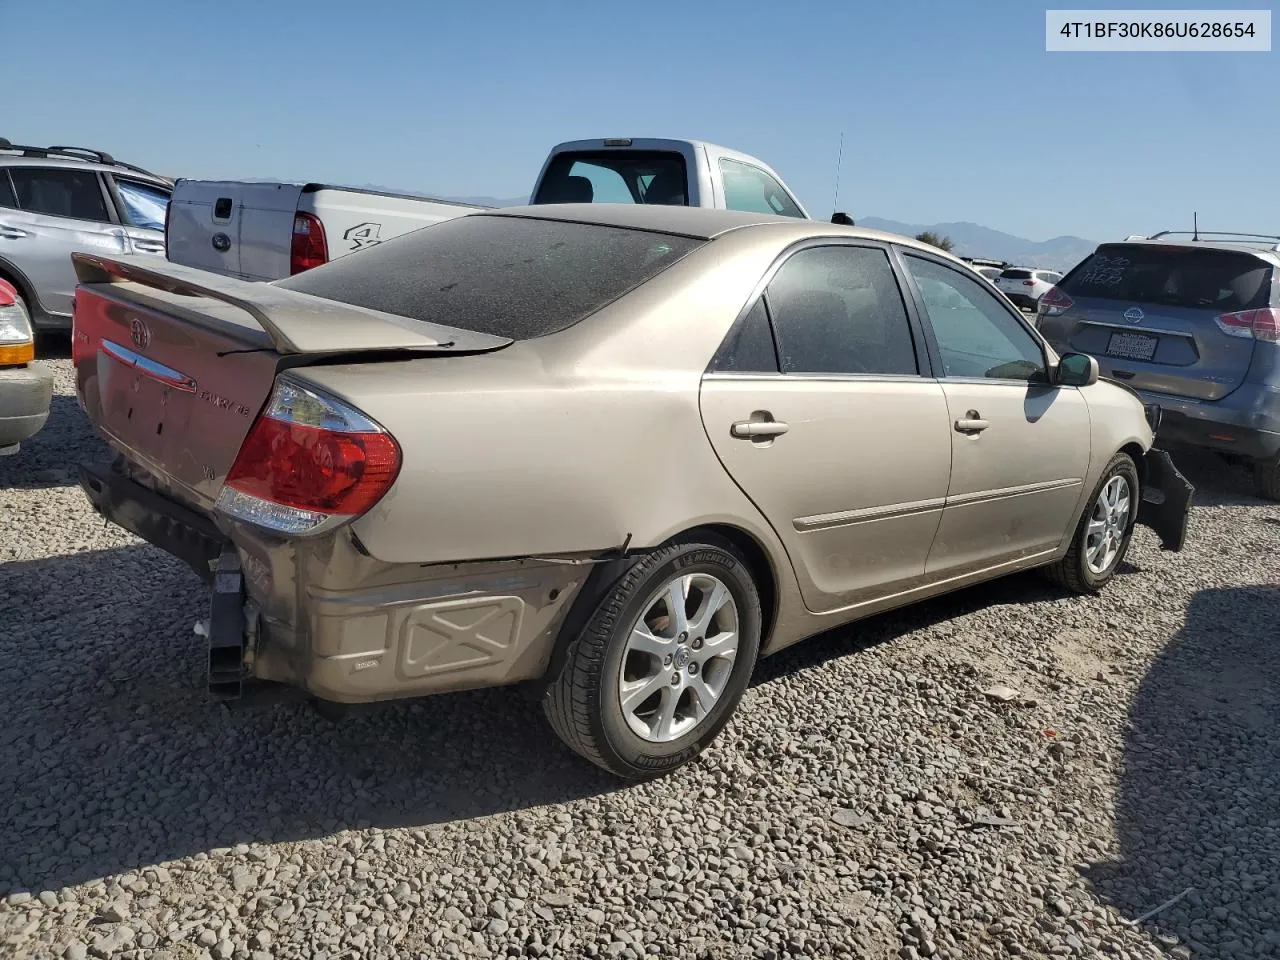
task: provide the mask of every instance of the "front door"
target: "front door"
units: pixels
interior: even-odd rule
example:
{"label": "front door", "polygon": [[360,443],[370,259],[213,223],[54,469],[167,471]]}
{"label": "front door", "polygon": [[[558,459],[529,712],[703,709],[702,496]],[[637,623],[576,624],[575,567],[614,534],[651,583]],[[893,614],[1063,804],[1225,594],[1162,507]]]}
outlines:
{"label": "front door", "polygon": [[1044,348],[1019,317],[983,283],[939,259],[907,253],[904,258],[936,347],[951,431],[952,465],[946,505],[927,567],[931,576],[958,575],[1053,551],[1072,530],[1079,510],[1089,461],[1090,414],[1085,400],[1077,388],[1048,386]]}
{"label": "front door", "polygon": [[918,330],[912,326],[886,250],[877,245],[826,243],[800,248],[781,264],[762,295],[738,322],[701,386],[701,409],[706,430],[726,470],[771,524],[790,555],[805,603],[814,613],[836,610],[919,585],[941,515],[950,472],[951,444],[946,400],[940,383],[920,373],[925,357]]}
{"label": "front door", "polygon": [[95,170],[17,165],[7,168],[10,189],[0,190],[0,257],[13,261],[31,283],[40,308],[48,315],[69,319],[76,279],[70,255],[77,250],[112,257],[129,251],[123,229],[111,220],[104,186]]}

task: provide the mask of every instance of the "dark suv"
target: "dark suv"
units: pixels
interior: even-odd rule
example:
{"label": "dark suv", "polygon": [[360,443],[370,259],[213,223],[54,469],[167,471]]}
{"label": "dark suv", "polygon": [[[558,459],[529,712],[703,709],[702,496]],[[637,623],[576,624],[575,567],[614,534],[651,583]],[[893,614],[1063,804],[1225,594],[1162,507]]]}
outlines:
{"label": "dark suv", "polygon": [[1161,409],[1160,438],[1207,448],[1252,464],[1260,494],[1280,501],[1280,238],[1240,234],[1210,234],[1230,240],[1204,240],[1205,233],[1178,242],[1171,231],[1150,237],[1103,244],[1039,299],[1038,328],[1057,351],[1090,353],[1098,359],[1101,375],[1126,384]]}

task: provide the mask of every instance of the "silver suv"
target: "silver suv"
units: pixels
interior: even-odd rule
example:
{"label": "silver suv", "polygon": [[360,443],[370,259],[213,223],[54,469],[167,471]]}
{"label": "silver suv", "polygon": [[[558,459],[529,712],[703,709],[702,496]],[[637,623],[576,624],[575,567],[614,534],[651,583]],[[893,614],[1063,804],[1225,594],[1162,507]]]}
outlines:
{"label": "silver suv", "polygon": [[134,253],[165,255],[164,223],[173,182],[98,151],[72,147],[36,147],[16,145],[0,137],[0,275],[17,289],[36,330],[68,330],[71,325],[71,303],[76,281],[70,254],[75,250],[112,255]]}
{"label": "silver suv", "polygon": [[1252,464],[1260,495],[1280,501],[1280,238],[1246,234],[1198,233],[1185,235],[1167,231],[1148,237],[1103,244],[1038,300],[1038,327],[1056,350],[1089,353],[1098,359],[1101,375],[1125,383],[1162,411],[1158,437],[1210,449]]}

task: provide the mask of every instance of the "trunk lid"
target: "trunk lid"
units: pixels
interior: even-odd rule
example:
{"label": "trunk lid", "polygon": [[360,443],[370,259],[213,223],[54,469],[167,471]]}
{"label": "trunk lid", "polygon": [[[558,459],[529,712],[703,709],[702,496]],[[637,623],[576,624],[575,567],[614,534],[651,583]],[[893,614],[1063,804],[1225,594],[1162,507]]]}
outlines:
{"label": "trunk lid", "polygon": [[1269,305],[1272,265],[1248,252],[1206,248],[1195,249],[1171,244],[1115,244],[1103,246],[1057,285],[1074,302],[1062,317],[1053,321],[1072,350],[1096,356],[1103,375],[1116,378],[1139,390],[1206,401],[1222,400],[1243,382],[1253,356],[1255,340],[1226,334],[1216,322],[1220,315]]}
{"label": "trunk lid", "polygon": [[73,347],[78,397],[91,421],[115,448],[149,476],[143,478],[152,488],[205,511],[211,508],[252,424],[268,398],[280,368],[330,360],[487,351],[507,345],[508,339],[428,324],[265,285],[249,283],[177,266],[74,254],[79,283],[75,301]]}

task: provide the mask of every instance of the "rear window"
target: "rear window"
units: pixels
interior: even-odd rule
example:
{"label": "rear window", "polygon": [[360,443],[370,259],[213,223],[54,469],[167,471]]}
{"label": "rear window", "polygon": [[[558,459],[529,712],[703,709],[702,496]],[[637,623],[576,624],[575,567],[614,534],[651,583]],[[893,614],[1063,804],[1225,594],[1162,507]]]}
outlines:
{"label": "rear window", "polygon": [[1031,271],[1027,270],[1011,269],[1007,269],[1000,275],[1002,279],[1020,280],[1031,279],[1032,275]]}
{"label": "rear window", "polygon": [[1181,307],[1200,307],[1223,311],[1253,309],[1267,305],[1270,297],[1271,266],[1256,257],[1240,252],[1172,246],[1166,247],[1115,244],[1102,246],[1058,284],[1071,297],[1130,301]]}
{"label": "rear window", "polygon": [[570,327],[651,278],[705,242],[685,237],[605,226],[506,216],[468,215],[417,230],[280,281],[275,285],[320,297],[422,321],[519,340],[545,336]]}
{"label": "rear window", "polygon": [[687,205],[685,160],[680,153],[668,151],[625,151],[559,153],[549,166],[534,198],[534,204],[593,202],[603,203]]}

